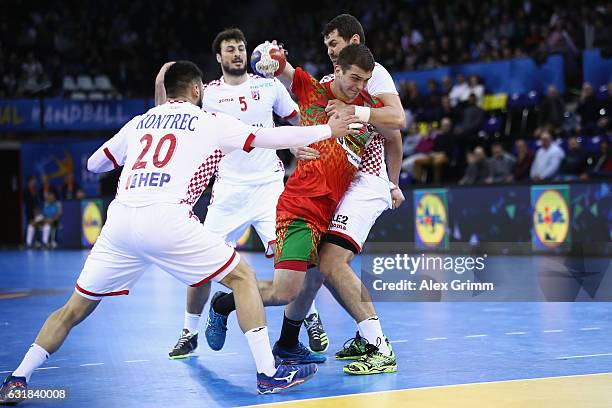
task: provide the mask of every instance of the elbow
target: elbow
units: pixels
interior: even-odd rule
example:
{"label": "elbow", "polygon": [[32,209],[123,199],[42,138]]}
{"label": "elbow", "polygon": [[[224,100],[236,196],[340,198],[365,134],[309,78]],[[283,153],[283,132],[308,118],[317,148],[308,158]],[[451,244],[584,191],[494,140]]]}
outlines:
{"label": "elbow", "polygon": [[396,125],[399,130],[406,128],[407,125],[406,120],[406,116],[404,112],[400,112],[402,113],[396,118]]}
{"label": "elbow", "polygon": [[96,173],[98,172],[98,169],[96,165],[95,166],[95,161],[93,160],[93,156],[89,158],[87,162],[87,170],[91,172]]}

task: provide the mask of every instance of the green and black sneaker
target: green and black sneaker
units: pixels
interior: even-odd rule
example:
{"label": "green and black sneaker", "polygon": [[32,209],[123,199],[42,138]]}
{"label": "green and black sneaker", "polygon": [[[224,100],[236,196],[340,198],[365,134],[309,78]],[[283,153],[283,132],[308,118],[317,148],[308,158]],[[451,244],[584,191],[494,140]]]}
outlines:
{"label": "green and black sneaker", "polygon": [[327,334],[324,329],[319,315],[318,313],[312,313],[306,317],[303,323],[307,331],[309,340],[309,346],[312,352],[319,353],[325,352],[329,346],[329,342]]}
{"label": "green and black sneaker", "polygon": [[195,352],[198,346],[198,332],[190,333],[187,329],[183,329],[180,337],[178,341],[174,347],[169,353],[169,359],[179,359],[191,357],[195,355]]}
{"label": "green and black sneaker", "polygon": [[341,350],[337,352],[335,356],[337,360],[357,360],[366,354],[366,346],[368,343],[366,339],[360,336],[358,330],[355,337],[346,341],[343,346]]}
{"label": "green and black sneaker", "polygon": [[366,349],[366,353],[356,361],[352,362],[343,368],[343,370],[346,374],[355,375],[366,375],[386,373],[392,373],[397,371],[397,361],[392,349],[389,357],[380,352],[378,347],[368,343],[365,347]]}

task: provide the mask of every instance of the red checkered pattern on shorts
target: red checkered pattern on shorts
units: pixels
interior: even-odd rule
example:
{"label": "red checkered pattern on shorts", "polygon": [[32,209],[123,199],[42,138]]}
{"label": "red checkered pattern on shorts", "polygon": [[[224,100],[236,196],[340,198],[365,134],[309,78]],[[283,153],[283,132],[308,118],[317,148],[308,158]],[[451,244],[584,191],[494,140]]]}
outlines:
{"label": "red checkered pattern on shorts", "polygon": [[207,186],[214,173],[216,172],[218,164],[223,156],[221,150],[217,149],[198,167],[198,169],[190,181],[185,199],[181,200],[181,203],[186,203],[193,207]]}
{"label": "red checkered pattern on shorts", "polygon": [[381,171],[384,151],[384,139],[379,135],[374,135],[367,146],[358,170],[371,175],[379,176]]}

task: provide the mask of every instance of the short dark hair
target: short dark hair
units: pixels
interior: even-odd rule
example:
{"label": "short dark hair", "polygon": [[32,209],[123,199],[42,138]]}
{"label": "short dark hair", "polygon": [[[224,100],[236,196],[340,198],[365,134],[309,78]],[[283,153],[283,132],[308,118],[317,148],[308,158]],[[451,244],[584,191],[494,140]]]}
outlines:
{"label": "short dark hair", "polygon": [[361,44],[365,44],[365,36],[363,28],[358,19],[349,14],[342,14],[337,16],[327,23],[323,31],[323,36],[327,36],[336,29],[340,37],[341,37],[348,42],[352,36],[356,34],[359,35],[360,41]]}
{"label": "short dark hair", "polygon": [[349,44],[339,53],[337,63],[341,68],[343,72],[347,71],[351,65],[354,65],[365,71],[372,72],[375,65],[374,57],[368,47],[363,44]]}
{"label": "short dark hair", "polygon": [[203,74],[196,64],[190,61],[182,60],[183,61],[178,61],[170,66],[164,76],[164,84],[167,94],[167,96],[173,98],[185,93],[191,85],[191,83],[198,80],[202,81]]}
{"label": "short dark hair", "polygon": [[224,41],[234,40],[238,42],[242,41],[246,47],[247,42],[244,34],[239,28],[233,27],[232,28],[228,28],[218,33],[214,39],[212,43],[212,50],[214,55],[221,53],[221,43]]}

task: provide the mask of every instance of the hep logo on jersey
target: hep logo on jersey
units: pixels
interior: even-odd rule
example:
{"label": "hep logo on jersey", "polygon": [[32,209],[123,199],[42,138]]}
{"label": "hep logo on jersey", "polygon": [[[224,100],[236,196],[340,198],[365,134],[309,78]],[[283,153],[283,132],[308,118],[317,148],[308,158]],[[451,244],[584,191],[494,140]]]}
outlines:
{"label": "hep logo on jersey", "polygon": [[125,187],[126,190],[136,188],[149,186],[158,187],[163,187],[163,185],[171,180],[170,174],[166,173],[152,172],[150,173],[139,173],[130,175],[127,180]]}
{"label": "hep logo on jersey", "polygon": [[251,95],[253,100],[260,100],[260,94],[258,89],[251,89]]}

